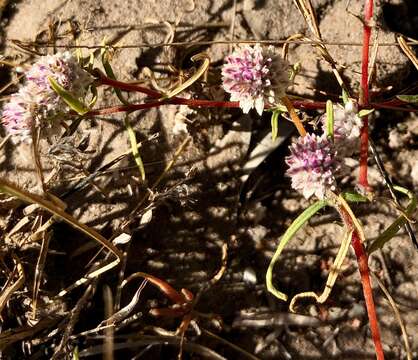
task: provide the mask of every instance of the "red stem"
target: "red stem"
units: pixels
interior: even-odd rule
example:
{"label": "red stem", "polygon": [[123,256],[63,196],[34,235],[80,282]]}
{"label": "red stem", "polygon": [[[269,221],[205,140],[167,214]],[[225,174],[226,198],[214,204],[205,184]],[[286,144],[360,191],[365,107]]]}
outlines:
{"label": "red stem", "polygon": [[[362,66],[361,82],[359,104],[363,108],[369,106],[369,88],[368,77],[369,55],[369,51],[371,32],[370,22],[371,22],[373,15],[373,0],[365,0],[365,8],[363,28]],[[361,140],[360,151],[360,160],[359,185],[368,190],[369,187],[367,175],[368,145],[368,116],[363,117],[363,118],[363,125],[360,136]]]}
{"label": "red stem", "polygon": [[[371,285],[368,263],[368,256],[361,242],[358,232],[354,230],[352,236],[352,245],[356,255],[360,274],[364,297],[366,304],[370,327],[375,348],[376,356],[377,360],[384,360],[384,355],[381,340],[380,333]],[[368,79],[369,75],[368,71],[369,63],[369,51],[371,32],[371,23],[373,16],[373,0],[365,0],[363,31],[362,67],[359,104],[361,108],[369,107],[369,84]],[[368,115],[363,118],[363,126],[361,130],[360,139],[361,143],[360,148],[360,166],[359,177],[358,184],[367,190],[369,188],[368,177],[368,168],[367,164],[368,158],[368,144],[369,140],[368,125]]]}
{"label": "red stem", "polygon": [[372,338],[375,346],[376,358],[379,360],[384,360],[384,354],[382,346],[379,327],[377,317],[373,296],[370,278],[368,263],[368,257],[358,235],[357,231],[354,231],[352,235],[351,243],[356,255],[360,274],[363,291],[364,298],[366,303],[366,307],[368,315],[370,330],[371,328]]}
{"label": "red stem", "polygon": [[377,360],[384,360],[384,355],[381,340],[380,333],[374,301],[370,278],[370,273],[368,265],[368,256],[364,248],[357,230],[354,226],[351,218],[347,211],[343,207],[339,207],[339,212],[344,222],[349,229],[353,230],[351,241],[351,244],[354,250],[356,256],[362,284],[363,294],[365,300],[369,323],[375,348],[376,356]]}
{"label": "red stem", "polygon": [[[187,105],[191,107],[212,107],[235,108],[239,107],[238,102],[220,101],[215,101],[199,99],[188,99],[179,97],[175,97],[164,100],[163,95],[159,92],[139,85],[127,83],[111,79],[101,74],[100,81],[101,85],[107,85],[126,91],[143,93],[154,99],[160,99],[157,101],[140,104],[122,105],[103,109],[93,110],[85,114],[90,116],[99,115],[103,115],[121,112],[127,112],[156,107],[167,104]],[[325,108],[325,102],[298,100],[294,100],[292,103],[294,108],[305,110],[316,110]],[[369,105],[375,108],[385,108],[404,111],[409,111],[413,112],[418,110],[400,107],[396,106],[404,103],[399,100],[391,100],[381,103],[373,103]],[[365,171],[367,180],[367,150],[366,153],[366,162]],[[367,135],[367,129],[363,128],[363,133]]]}

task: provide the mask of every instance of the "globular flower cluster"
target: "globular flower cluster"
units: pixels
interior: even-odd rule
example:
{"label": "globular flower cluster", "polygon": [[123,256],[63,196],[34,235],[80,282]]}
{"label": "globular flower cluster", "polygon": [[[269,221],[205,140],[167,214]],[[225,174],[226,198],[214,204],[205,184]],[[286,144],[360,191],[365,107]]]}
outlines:
{"label": "globular flower cluster", "polygon": [[17,93],[13,94],[9,102],[4,106],[2,116],[1,122],[7,133],[13,135],[12,140],[16,142],[23,140],[30,140],[30,136],[33,128],[47,125],[60,114],[69,109],[66,104],[52,88],[50,84],[49,78],[53,78],[57,83],[72,94],[75,98],[81,98],[85,96],[88,85],[92,82],[92,77],[80,67],[75,58],[69,52],[65,52],[41,57],[26,73],[26,83]]}
{"label": "globular flower cluster", "polygon": [[3,107],[2,124],[8,133],[12,135],[12,138],[21,140],[30,138],[31,129],[33,122],[33,112],[32,108],[33,102],[33,98],[28,87],[23,87],[16,93],[12,95],[10,101]]}
{"label": "globular flower cluster", "polygon": [[[358,107],[351,101],[346,103],[345,107],[338,105],[334,108],[334,144],[338,154],[342,157],[348,157],[360,149],[360,134],[362,125],[362,121],[358,114]],[[325,133],[327,119],[326,115],[323,115],[320,120]]]}
{"label": "globular flower cluster", "polygon": [[313,134],[307,134],[306,136],[297,138],[297,141],[290,146],[291,155],[286,158],[286,162],[289,167],[286,174],[291,178],[291,184],[293,188],[301,192],[307,199],[314,195],[321,199],[325,197],[327,189],[332,190],[336,190],[336,180],[335,176],[341,165],[333,144],[331,140],[324,135],[320,136]]}
{"label": "globular flower cluster", "polygon": [[241,47],[226,58],[226,62],[222,69],[223,88],[231,95],[231,101],[239,101],[241,107],[244,113],[248,113],[250,109],[255,108],[257,112],[261,115],[263,111],[265,104],[276,105],[285,94],[286,89],[289,85],[289,78],[288,63],[274,52],[274,47],[268,47],[264,52],[261,46],[258,44],[253,47],[249,46]]}

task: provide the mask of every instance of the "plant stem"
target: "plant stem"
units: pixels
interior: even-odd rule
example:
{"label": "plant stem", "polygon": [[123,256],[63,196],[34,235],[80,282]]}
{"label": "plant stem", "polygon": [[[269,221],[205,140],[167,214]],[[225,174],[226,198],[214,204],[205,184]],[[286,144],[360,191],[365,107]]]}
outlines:
{"label": "plant stem", "polygon": [[[362,67],[361,80],[359,104],[361,108],[367,107],[369,104],[369,86],[368,77],[369,55],[369,49],[371,33],[371,28],[370,24],[373,16],[373,0],[365,0],[365,9],[363,27],[363,36],[362,59]],[[368,190],[369,187],[367,175],[368,145],[368,116],[363,116],[363,125],[360,136],[361,141],[360,150],[360,162],[359,185]]]}
{"label": "plant stem", "polygon": [[375,346],[376,358],[379,360],[384,360],[384,355],[381,340],[375,305],[374,302],[372,289],[370,279],[370,271],[368,265],[368,257],[358,235],[357,231],[354,231],[352,235],[352,246],[356,255],[360,274],[363,291],[364,298],[366,303],[366,307],[369,321],[369,325],[371,330],[373,341]]}
{"label": "plant stem", "polygon": [[295,111],[295,110],[292,103],[288,97],[284,96],[281,100],[286,107],[290,116],[300,135],[301,136],[303,137],[307,134],[305,129],[299,117]]}
{"label": "plant stem", "polygon": [[[384,360],[384,356],[373,296],[370,280],[370,273],[368,265],[368,257],[359,236],[358,231],[354,230],[352,236],[352,245],[356,255],[364,294],[371,332],[375,347],[376,356],[378,360]],[[369,49],[371,33],[371,23],[373,16],[373,0],[365,0],[365,4],[363,28],[362,68],[360,93],[359,104],[361,108],[369,107],[369,86],[368,77],[369,55]],[[369,140],[368,127],[368,115],[363,118],[363,125],[360,136],[361,143],[360,148],[360,168],[358,184],[367,190],[369,187],[367,175],[368,145]]]}
{"label": "plant stem", "polygon": [[347,210],[342,206],[338,206],[338,210],[346,226],[352,231],[351,244],[354,250],[356,256],[362,284],[363,294],[365,300],[371,333],[375,348],[376,356],[377,360],[384,360],[384,355],[381,340],[375,305],[373,297],[373,293],[370,280],[370,271],[368,265],[368,256],[362,242],[362,238],[359,234],[358,226],[354,225],[352,218]]}

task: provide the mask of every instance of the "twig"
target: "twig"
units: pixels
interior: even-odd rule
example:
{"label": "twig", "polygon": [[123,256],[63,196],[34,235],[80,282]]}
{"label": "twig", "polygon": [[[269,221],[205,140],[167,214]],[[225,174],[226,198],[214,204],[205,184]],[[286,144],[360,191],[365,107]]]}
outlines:
{"label": "twig", "polygon": [[[19,290],[24,284],[25,280],[25,275],[23,267],[18,257],[14,254],[12,254],[13,259],[15,264],[15,269],[13,272],[6,285],[3,289],[0,295],[0,314],[15,291]],[[12,282],[14,277],[17,272],[18,278],[16,281]],[[2,349],[1,340],[0,342],[0,350]]]}
{"label": "twig", "polygon": [[36,320],[36,312],[38,296],[42,278],[44,268],[46,259],[48,252],[49,247],[49,243],[51,236],[51,234],[45,231],[42,234],[42,242],[41,247],[38,258],[35,271],[33,289],[33,294],[32,307],[33,309],[32,318]]}
{"label": "twig", "polygon": [[[109,326],[104,329],[104,333],[105,337],[103,343],[104,354],[103,357],[104,360],[114,360],[114,326]],[[109,286],[105,285],[103,288],[103,297],[104,303],[105,317],[108,318],[112,317],[113,313],[113,297],[112,292]]]}
{"label": "twig", "polygon": [[414,65],[417,70],[418,70],[418,59],[411,48],[408,45],[408,44],[405,39],[402,35],[398,35],[397,38],[397,40],[401,48],[404,53],[411,61]]}
{"label": "twig", "polygon": [[[189,42],[191,41],[178,42],[146,43],[141,43],[121,45],[112,45],[112,49],[120,49],[139,48],[143,47],[150,48],[155,48],[169,46],[179,47],[188,46],[186,47],[195,46],[213,45],[244,44],[257,44],[257,43],[269,45],[282,45],[289,41],[280,39],[260,40],[254,40],[238,39],[233,41],[227,40],[203,41]],[[312,41],[308,42],[304,41],[291,41],[292,44],[299,45],[321,45],[321,44],[329,46],[351,46],[362,47],[364,44],[357,42],[322,42]],[[20,47],[27,46],[34,46],[44,48],[52,47],[55,45],[44,42],[25,42],[15,39],[7,39],[6,41]],[[71,48],[94,49],[106,48],[106,45],[82,45],[84,44],[74,45],[69,44],[67,45],[56,45],[56,48],[64,48],[66,49]],[[395,47],[399,47],[399,44],[395,42],[386,42],[378,44],[380,46]],[[405,43],[411,46],[418,46],[418,41],[409,41]]]}
{"label": "twig", "polygon": [[[230,40],[231,42],[234,41],[235,22],[236,20],[237,1],[238,0],[233,0],[232,13],[232,17],[230,25],[230,31],[229,29],[230,35]],[[233,43],[230,43],[229,46],[229,52],[232,52],[233,47]]]}
{"label": "twig", "polygon": [[51,360],[55,360],[62,356],[63,352],[65,352],[65,348],[67,344],[75,325],[79,318],[79,316],[82,310],[86,305],[86,304],[93,294],[94,294],[98,278],[92,280],[92,282],[87,288],[82,296],[78,301],[74,308],[72,309],[68,323],[65,328],[63,336],[60,343],[52,356]]}

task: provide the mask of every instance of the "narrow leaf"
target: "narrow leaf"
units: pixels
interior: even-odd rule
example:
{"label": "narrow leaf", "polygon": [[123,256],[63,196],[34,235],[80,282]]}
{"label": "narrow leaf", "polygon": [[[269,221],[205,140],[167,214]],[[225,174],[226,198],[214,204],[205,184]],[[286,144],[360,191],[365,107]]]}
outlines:
{"label": "narrow leaf", "polygon": [[131,148],[132,154],[139,169],[140,174],[143,181],[145,180],[145,171],[142,159],[139,153],[138,146],[135,133],[129,121],[129,119],[128,114],[125,118],[125,125],[128,135],[131,146]]}
{"label": "narrow leaf", "polygon": [[[395,236],[398,231],[403,227],[408,220],[402,213],[386,230],[371,243],[367,250],[369,255],[376,250],[383,247],[385,243]],[[410,202],[407,207],[405,211],[405,216],[410,217],[415,210],[417,205],[417,199],[415,195],[409,190],[399,186],[394,185],[395,190],[404,194],[408,196],[410,200]]]}
{"label": "narrow leaf", "polygon": [[345,200],[349,202],[367,202],[369,199],[366,197],[358,193],[352,192],[346,192],[342,193],[342,195]]}
{"label": "narrow leaf", "polygon": [[[101,49],[101,58],[104,69],[106,74],[110,79],[115,80],[116,80],[116,78],[112,68],[109,61],[109,49],[107,46],[106,37],[105,37],[102,42],[102,46],[106,46]],[[129,103],[124,97],[122,94],[121,90],[118,88],[114,88],[114,90],[118,98],[123,104],[128,105],[129,105]]]}
{"label": "narrow leaf", "polygon": [[326,105],[327,126],[327,136],[331,138],[333,141],[334,135],[334,117],[333,104],[331,100],[327,100]]}
{"label": "narrow leaf", "polygon": [[343,87],[342,92],[342,96],[343,104],[346,105],[349,101],[349,96],[346,90]]}
{"label": "narrow leaf", "polygon": [[360,117],[364,117],[372,113],[373,111],[374,113],[374,109],[363,109],[359,111],[358,116]]}
{"label": "narrow leaf", "polygon": [[271,121],[271,125],[272,139],[274,142],[277,138],[278,134],[278,120],[281,113],[279,110],[275,110],[272,112]]}
{"label": "narrow leaf", "polygon": [[418,95],[397,95],[396,97],[400,100],[404,102],[415,104],[418,103]]}
{"label": "narrow leaf", "polygon": [[266,275],[266,283],[268,291],[270,292],[279,299],[283,301],[287,301],[287,295],[277,290],[272,283],[272,279],[273,271],[275,265],[279,258],[281,253],[286,245],[289,241],[296,233],[311,217],[328,204],[327,200],[320,200],[313,204],[302,212],[293,222],[289,227],[283,236],[269,265]]}
{"label": "narrow leaf", "polygon": [[86,105],[76,98],[69,92],[62,87],[54,78],[50,77],[48,79],[52,88],[65,102],[69,107],[80,115],[82,115],[86,114],[89,110],[89,109]]}

